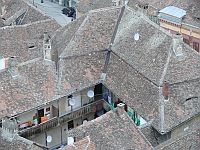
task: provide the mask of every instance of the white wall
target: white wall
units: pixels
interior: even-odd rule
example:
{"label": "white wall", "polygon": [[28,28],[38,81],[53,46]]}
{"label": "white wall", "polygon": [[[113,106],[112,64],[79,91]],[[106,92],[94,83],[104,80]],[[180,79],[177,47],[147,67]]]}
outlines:
{"label": "white wall", "polygon": [[66,110],[67,106],[68,107],[67,97],[63,97],[65,98],[61,98],[59,101],[59,116],[66,114],[66,112],[69,112],[71,111],[71,109],[67,109],[67,111]]}
{"label": "white wall", "polygon": [[82,105],[86,105],[89,101],[89,98],[87,96],[88,89],[84,89],[86,90],[81,91],[82,101]]}
{"label": "white wall", "polygon": [[[68,134],[67,136],[68,124],[67,122],[63,124],[62,125],[62,142],[67,142]],[[66,129],[66,130],[65,131],[65,129]]]}
{"label": "white wall", "polygon": [[50,147],[60,144],[61,144],[61,128],[59,127],[55,128],[53,128],[47,131],[46,130],[46,135],[49,136],[53,137],[52,138],[52,142],[51,143],[47,143],[47,146]]}
{"label": "white wall", "polygon": [[73,98],[75,99],[75,105],[73,106],[72,107],[73,110],[76,110],[80,108],[81,106],[81,96],[80,92],[73,94]]}
{"label": "white wall", "polygon": [[46,144],[46,140],[45,133],[39,133],[41,134],[37,134],[30,137],[28,139],[35,142],[45,146]]}
{"label": "white wall", "polygon": [[68,99],[69,100],[67,96],[59,100],[59,116],[63,115],[67,113],[70,113],[71,111],[71,107],[72,107],[72,110],[76,110],[80,108],[81,106],[81,97],[80,92],[73,94],[73,98],[75,99],[75,105],[73,106],[70,106],[68,103]]}
{"label": "white wall", "polygon": [[33,111],[25,112],[25,113],[20,115],[18,118],[18,119],[20,122],[20,124],[28,121],[33,121],[33,115],[34,117],[37,111],[35,110],[31,110]]}

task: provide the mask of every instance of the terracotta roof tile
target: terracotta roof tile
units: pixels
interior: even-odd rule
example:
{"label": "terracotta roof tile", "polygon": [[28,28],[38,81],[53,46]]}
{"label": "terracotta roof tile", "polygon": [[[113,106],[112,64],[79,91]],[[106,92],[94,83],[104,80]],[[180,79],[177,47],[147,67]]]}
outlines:
{"label": "terracotta roof tile", "polygon": [[[18,62],[22,62],[26,61],[43,56],[43,50],[41,49],[43,42],[43,38],[44,32],[48,32],[49,35],[52,35],[54,30],[58,29],[60,27],[54,20],[48,19],[47,20],[35,22],[35,23],[28,24],[20,26],[9,26],[4,28],[0,28],[0,46],[1,44],[0,51],[0,55],[4,57],[5,58],[15,56],[18,58]],[[35,47],[29,48],[30,45]]]}
{"label": "terracotta roof tile", "polygon": [[121,9],[119,7],[117,8],[107,9],[103,9],[99,11],[93,11],[89,13],[78,30],[75,34],[72,40],[70,41],[65,50],[62,54],[61,57],[66,57],[76,55],[80,55],[92,52],[93,51],[100,51],[104,50],[108,48],[112,37],[115,25],[119,15]]}
{"label": "terracotta roof tile", "polygon": [[52,101],[54,96],[56,95],[56,85],[55,66],[52,64],[47,64],[42,60],[38,60],[40,61],[36,61],[29,64],[19,66],[18,71],[18,77],[15,79],[12,78],[10,73],[8,72],[10,71],[5,71],[0,74],[1,81],[0,82],[0,100],[1,104],[0,111],[0,118],[1,118],[7,115],[8,116],[16,115],[17,114],[36,107],[45,103],[45,102]]}
{"label": "terracotta roof tile", "polygon": [[90,11],[90,10],[94,10],[95,9],[109,7],[114,6],[113,0],[79,0],[78,3],[77,8],[78,12],[82,13],[86,13]]}
{"label": "terracotta roof tile", "polygon": [[[125,111],[121,115],[116,112],[117,110],[114,111],[111,111],[92,121],[88,122],[84,125],[82,125],[77,128],[70,130],[69,133],[70,136],[77,135],[83,135],[83,137],[87,136],[91,139],[89,140],[94,143],[96,148],[96,149],[117,150],[115,149],[121,150],[126,149],[151,150],[152,148],[151,144],[147,141],[143,135],[137,128],[127,115]],[[82,138],[78,136],[77,136],[77,138]]]}
{"label": "terracotta roof tile", "polygon": [[0,149],[3,150],[9,150],[7,149],[12,150],[41,150],[43,149],[33,144],[34,143],[30,141],[19,136],[20,135],[14,135],[16,136],[12,139],[10,139],[5,136],[4,135],[3,131],[0,127]]}

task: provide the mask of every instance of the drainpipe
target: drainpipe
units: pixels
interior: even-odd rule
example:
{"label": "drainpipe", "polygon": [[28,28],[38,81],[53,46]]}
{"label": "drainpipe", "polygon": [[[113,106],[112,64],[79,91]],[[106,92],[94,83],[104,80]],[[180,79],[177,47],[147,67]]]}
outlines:
{"label": "drainpipe", "polygon": [[47,147],[47,134],[45,130],[45,144]]}

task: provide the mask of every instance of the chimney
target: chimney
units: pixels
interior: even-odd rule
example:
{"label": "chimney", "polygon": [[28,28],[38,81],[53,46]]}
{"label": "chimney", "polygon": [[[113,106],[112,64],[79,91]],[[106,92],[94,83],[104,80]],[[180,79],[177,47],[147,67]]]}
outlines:
{"label": "chimney", "polygon": [[125,108],[124,110],[125,104],[124,103],[121,103],[117,104],[117,112],[119,115],[124,114],[125,110]]}
{"label": "chimney", "polygon": [[4,137],[6,137],[10,139],[13,139],[14,137],[18,132],[18,127],[17,122],[15,118],[9,119],[11,118],[3,118],[2,121],[2,129],[3,133],[2,131]]}
{"label": "chimney", "polygon": [[177,58],[178,57],[183,56],[183,49],[182,51],[183,48],[182,47],[183,39],[181,34],[179,33],[178,33],[174,35],[173,42],[173,50]]}
{"label": "chimney", "polygon": [[8,61],[9,65],[9,68],[8,69],[12,77],[13,78],[15,78],[13,79],[17,78],[18,74],[18,68],[17,64],[18,66],[17,57],[15,56],[13,56],[9,58],[9,63]]}
{"label": "chimney", "polygon": [[168,100],[169,96],[169,85],[165,80],[162,87],[162,93],[164,97],[165,100]]}
{"label": "chimney", "polygon": [[52,60],[52,56],[51,45],[51,41],[50,37],[47,33],[46,31],[44,34],[43,45],[43,49],[44,59],[47,60]]}
{"label": "chimney", "polygon": [[49,38],[48,33],[46,32],[44,32],[44,42],[48,42]]}

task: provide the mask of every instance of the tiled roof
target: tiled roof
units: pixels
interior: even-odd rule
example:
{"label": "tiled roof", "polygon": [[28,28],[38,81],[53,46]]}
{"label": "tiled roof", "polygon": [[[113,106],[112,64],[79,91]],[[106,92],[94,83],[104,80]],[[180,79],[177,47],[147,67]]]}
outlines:
{"label": "tiled roof", "polygon": [[[16,0],[14,1],[8,0],[4,1],[2,1],[0,2],[2,9],[2,10],[5,10],[2,13],[1,18],[4,18],[6,20],[12,17],[13,16],[19,11],[23,9],[27,10],[26,11],[24,18],[21,24],[26,24],[38,21],[49,19],[50,18],[45,15],[45,13],[44,15],[41,11],[25,2],[26,1],[20,0]],[[6,8],[4,9],[3,8],[4,6]]]}
{"label": "tiled roof", "polygon": [[3,150],[41,150],[43,149],[35,145],[34,144],[34,143],[28,140],[23,138],[18,135],[15,135],[13,139],[9,139],[3,134],[7,134],[2,132],[4,131],[0,128],[0,149]]}
{"label": "tiled roof", "polygon": [[[160,80],[163,73],[164,68],[167,61],[167,58],[169,54],[169,49],[171,48],[172,38],[161,31],[154,25],[145,20],[145,18],[141,16],[134,11],[127,9],[125,9],[124,16],[123,14],[122,19],[119,25],[116,36],[114,42],[112,46],[112,50],[119,56],[132,66],[146,77],[156,84],[159,85]],[[137,42],[134,38],[134,35],[138,33],[139,35],[139,39]]]}
{"label": "tiled roof", "polygon": [[182,0],[178,1],[170,0],[161,0],[163,1],[157,0],[129,0],[129,4],[127,4],[131,7],[135,7],[136,4],[144,4],[142,5],[148,4],[159,10],[160,10],[168,6],[174,6],[182,9],[186,11],[186,15],[183,20],[184,23],[190,24],[200,28],[200,20],[198,19],[200,16],[200,8],[199,10],[200,4],[198,0]]}
{"label": "tiled roof", "polygon": [[200,106],[200,92],[199,94],[200,88],[200,79],[195,79],[197,80],[192,80],[184,82],[171,85],[170,84],[169,91],[169,101],[166,101],[165,104],[165,111],[164,113],[165,121],[164,125],[166,130],[170,131],[171,129],[172,128],[189,119],[199,114]]}
{"label": "tiled roof", "polygon": [[194,131],[190,133],[184,135],[184,136],[174,139],[167,141],[163,143],[157,147],[156,146],[156,150],[175,150],[179,149],[184,150],[198,150],[200,146],[200,130],[195,130],[197,131]]}
{"label": "tiled roof", "polygon": [[0,76],[1,76],[0,87],[0,105],[1,103],[0,112],[0,118],[7,116],[15,115],[22,112],[43,104],[48,101],[52,101],[55,95],[56,87],[56,75],[55,66],[52,64],[48,64],[43,60],[43,48],[42,50],[44,32],[46,32],[51,36],[55,30],[60,27],[55,20],[49,19],[45,17],[39,21],[35,20],[34,21],[30,18],[37,18],[36,16],[39,15],[39,20],[42,15],[41,14],[23,1],[17,0],[13,2],[11,1],[4,1],[6,6],[6,10],[9,9],[4,15],[9,17],[19,10],[25,7],[30,7],[24,19],[27,24],[22,25],[18,26],[7,26],[0,29],[0,56],[7,58],[16,57],[19,71],[19,75],[16,79],[12,78],[9,72],[10,68],[6,71],[1,71]]}
{"label": "tiled roof", "polygon": [[[133,10],[129,7],[126,7],[124,11],[120,11],[119,7],[113,8],[113,7],[108,10],[108,8],[100,9],[94,11],[90,11],[86,18],[78,29],[73,38],[67,45],[64,52],[61,54],[61,58],[75,57],[92,53],[93,52],[107,49],[111,43],[111,54],[110,59],[106,59],[109,64],[104,66],[104,70],[107,75],[105,80],[103,83],[130,106],[136,110],[141,116],[148,120],[153,119],[153,126],[160,132],[162,123],[164,132],[168,131],[182,122],[199,113],[198,105],[192,110],[194,104],[199,102],[193,99],[190,106],[179,103],[180,100],[185,101],[186,97],[183,96],[182,91],[188,91],[191,96],[199,96],[195,91],[200,87],[197,85],[196,90],[191,87],[195,84],[192,80],[198,80],[200,77],[200,65],[199,67],[200,56],[192,49],[181,42],[183,55],[181,57],[177,56],[173,50],[174,37],[154,23],[138,11]],[[161,88],[165,80],[169,85],[169,101],[164,103],[165,107],[164,112],[160,112],[161,102],[164,101]],[[183,108],[184,113],[180,113],[177,116],[177,107]],[[182,83],[178,91],[173,88]],[[117,18],[118,20],[121,12],[122,14],[121,20],[118,24]],[[139,34],[139,39],[134,39],[135,34]],[[164,116],[163,122],[161,122],[160,116]],[[99,24],[99,19],[103,21],[102,25]],[[112,44],[110,40],[114,38],[114,42]],[[113,13],[116,19],[113,20],[113,14]],[[176,104],[176,108],[172,106]],[[191,110],[189,114],[187,110]],[[192,84],[189,87],[188,83]]]}
{"label": "tiled roof", "polygon": [[[143,117],[148,120],[153,120],[154,127],[161,132],[161,123],[163,126],[163,130],[167,132],[180,123],[199,113],[199,94],[198,94],[200,74],[199,66],[200,56],[190,48],[182,44],[183,57],[180,60],[173,51],[173,39],[169,33],[166,33],[140,13],[131,9],[126,7],[124,13],[120,7],[113,7],[111,8],[99,9],[94,11],[90,11],[87,16],[79,19],[75,22],[77,26],[74,27],[73,22],[60,30],[54,35],[52,47],[60,53],[59,72],[59,80],[53,65],[45,64],[43,60],[28,63],[19,67],[19,71],[20,75],[18,80],[13,80],[7,72],[1,73],[1,107],[1,116],[8,115],[12,115],[35,107],[53,99],[56,94],[65,95],[85,88],[100,82],[100,77],[103,71],[107,74],[106,78],[103,83]],[[164,102],[165,108],[163,112],[159,112],[163,98],[161,89],[164,81],[169,82],[169,100]],[[35,31],[35,27],[30,25],[30,30],[26,31],[24,37],[20,36],[20,44],[27,35],[31,34],[34,40],[40,39],[41,34],[34,35]],[[29,59],[27,56],[23,57],[22,53],[27,54],[22,51],[18,54],[15,50],[12,55],[22,56],[22,61]],[[67,36],[66,40],[59,40],[59,35],[64,38],[70,29],[72,35]],[[43,26],[38,26],[38,32],[43,32]],[[134,36],[137,32],[139,35],[139,39],[135,41]],[[111,55],[106,55],[111,44]],[[60,48],[56,41],[60,42],[65,45]],[[118,22],[120,14],[122,14],[121,22]],[[164,116],[163,122],[161,122],[160,116]],[[49,27],[56,28],[54,24]],[[8,37],[14,38],[8,33]],[[36,59],[38,56],[31,55]],[[183,91],[188,94],[183,95]],[[7,42],[7,46],[11,45]],[[34,31],[33,33],[27,31]],[[114,39],[113,43],[110,42]],[[8,49],[5,53],[11,49]]]}
{"label": "tiled roof", "polygon": [[61,57],[66,57],[74,55],[77,55],[88,54],[94,51],[102,51],[108,48],[113,34],[116,23],[120,12],[120,8],[118,7],[116,8],[111,8],[94,11],[91,11],[88,15],[84,20],[82,24],[71,40],[68,44],[64,51],[61,55]]}
{"label": "tiled roof", "polygon": [[83,16],[71,22],[65,26],[57,30],[54,34],[52,38],[52,49],[54,49],[58,51],[58,55],[60,55],[64,50],[67,45],[73,37],[76,32],[80,26],[83,22],[83,21],[85,18],[85,16]]}
{"label": "tiled roof", "polygon": [[107,75],[106,80],[102,83],[104,84],[113,92],[117,95],[125,102],[127,103],[127,105],[134,109],[140,114],[148,121],[152,119],[158,114],[159,96],[158,87],[156,86],[151,82],[145,79],[143,75],[139,73],[136,69],[133,68],[118,56],[114,55],[116,54],[111,54],[110,60],[108,66]]}
{"label": "tiled roof", "polygon": [[95,145],[94,142],[92,142],[89,136],[85,138],[82,138],[84,139],[77,141],[79,142],[76,142],[72,145],[67,145],[66,147],[58,149],[61,150],[72,150],[76,149],[81,150],[97,150]]}
{"label": "tiled roof", "polygon": [[37,60],[19,64],[18,67],[18,77],[15,79],[11,77],[11,74],[7,71],[2,72],[0,75],[1,80],[0,81],[0,118],[4,117],[5,116],[12,116],[30,109],[32,109],[49,101],[52,101],[54,96],[56,95],[56,75],[55,66],[52,64],[46,64],[46,62],[42,60]]}
{"label": "tiled roof", "polygon": [[81,13],[86,13],[90,11],[90,10],[94,10],[95,9],[109,7],[114,6],[114,4],[113,0],[79,0],[78,3],[77,7],[77,11]]}
{"label": "tiled roof", "polygon": [[65,58],[61,60],[60,64],[61,66],[60,70],[62,71],[61,74],[61,85],[58,86],[61,88],[61,95],[64,95],[73,91],[78,91],[85,88],[98,83],[100,78],[101,72],[102,72],[105,61],[105,56],[106,56],[105,52],[92,52],[94,53],[78,56],[73,56],[69,58]]}
{"label": "tiled roof", "polygon": [[149,150],[153,149],[151,145],[143,135],[138,129],[134,123],[132,122],[128,116],[125,111],[112,110],[94,120],[87,122],[84,124],[74,129],[68,131],[69,136],[72,136],[77,138],[77,139],[85,137],[89,137],[91,142],[95,143],[95,148],[98,150],[102,149],[109,150],[116,150],[130,149],[145,150]]}
{"label": "tiled roof", "polygon": [[200,69],[200,57],[199,53],[189,47],[188,45],[184,44],[182,45],[183,49],[184,57],[180,60],[176,58],[173,53],[170,59],[166,73],[164,80],[168,81],[170,83],[176,83],[183,82],[188,80],[192,80],[200,78],[200,73],[199,75]]}
{"label": "tiled roof", "polygon": [[[48,19],[46,20],[40,21],[33,23],[20,26],[9,26],[2,28],[0,28],[0,55],[4,57],[5,58],[14,56],[18,57],[18,61],[21,62],[36,58],[44,56],[43,55],[43,50],[41,49],[43,42],[43,38],[44,32],[46,32],[50,35],[52,35],[54,30],[58,29],[60,27],[54,20]],[[34,46],[33,48],[29,48],[29,46]]]}

